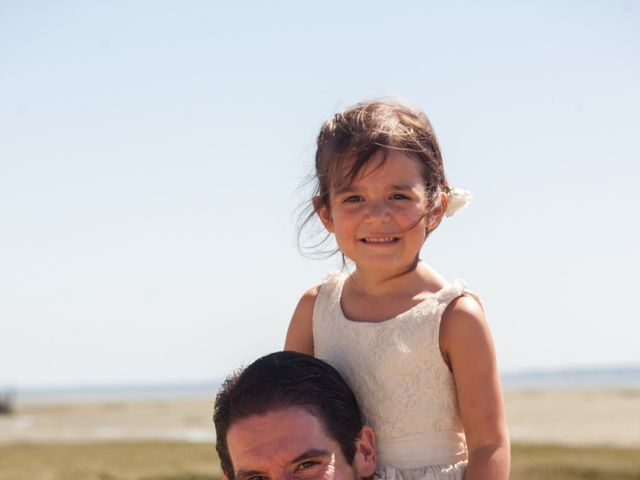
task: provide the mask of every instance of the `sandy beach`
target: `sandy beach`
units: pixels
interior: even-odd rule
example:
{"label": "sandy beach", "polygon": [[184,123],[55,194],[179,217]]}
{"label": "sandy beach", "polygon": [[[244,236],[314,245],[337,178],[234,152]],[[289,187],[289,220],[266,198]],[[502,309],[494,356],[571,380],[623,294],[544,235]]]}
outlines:
{"label": "sandy beach", "polygon": [[139,440],[174,440],[194,442],[211,442],[215,438],[212,420],[213,398],[187,398],[167,399],[140,399],[121,401],[87,401],[74,403],[67,401],[56,403],[26,403],[18,406],[13,414],[0,416],[0,443],[29,442]]}
{"label": "sandy beach", "polygon": [[[13,414],[0,416],[0,443],[33,442],[57,442],[129,440],[175,440],[193,442],[211,442],[215,439],[211,420],[213,398],[202,398],[113,400],[108,401],[41,403],[18,404]],[[526,390],[506,392],[505,397],[512,442],[553,443],[582,446],[598,445],[640,447],[640,389],[594,389],[590,390]]]}
{"label": "sandy beach", "polygon": [[590,390],[527,390],[506,392],[505,397],[509,427],[512,442],[552,443],[580,446],[607,446],[640,447],[640,389],[592,389]]}

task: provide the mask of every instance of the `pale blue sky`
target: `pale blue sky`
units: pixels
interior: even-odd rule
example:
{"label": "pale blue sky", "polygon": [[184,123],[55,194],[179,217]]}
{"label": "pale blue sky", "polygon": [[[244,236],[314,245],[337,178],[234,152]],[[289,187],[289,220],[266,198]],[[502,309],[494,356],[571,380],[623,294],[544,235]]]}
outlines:
{"label": "pale blue sky", "polygon": [[0,385],[28,386],[200,380],[223,375],[260,355],[281,348],[290,315],[300,295],[338,265],[337,259],[319,261],[302,258],[295,246],[295,213],[306,194],[299,187],[311,166],[314,138],[322,121],[337,110],[366,98],[385,95],[403,96],[425,108],[440,138],[450,183],[472,190],[476,203],[445,222],[424,247],[422,257],[448,278],[464,278],[484,299],[502,370],[640,364],[640,317],[634,300],[638,284],[640,124],[640,3],[599,1],[480,2],[279,2],[226,5],[203,1],[23,2],[0,0]]}

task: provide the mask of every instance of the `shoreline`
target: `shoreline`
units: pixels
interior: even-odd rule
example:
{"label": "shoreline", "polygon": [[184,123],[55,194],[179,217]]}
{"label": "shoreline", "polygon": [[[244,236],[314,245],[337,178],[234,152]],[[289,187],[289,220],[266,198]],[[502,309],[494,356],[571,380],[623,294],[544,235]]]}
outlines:
{"label": "shoreline", "polygon": [[[82,401],[62,399],[37,402],[33,399],[17,404],[15,412],[9,415],[0,415],[0,445],[24,443],[131,441],[172,441],[213,443],[215,437],[212,420],[213,396],[175,397],[160,398],[113,398]],[[570,446],[595,446],[640,447],[640,388],[584,388],[507,390],[504,395],[511,441],[517,444],[554,444]]]}

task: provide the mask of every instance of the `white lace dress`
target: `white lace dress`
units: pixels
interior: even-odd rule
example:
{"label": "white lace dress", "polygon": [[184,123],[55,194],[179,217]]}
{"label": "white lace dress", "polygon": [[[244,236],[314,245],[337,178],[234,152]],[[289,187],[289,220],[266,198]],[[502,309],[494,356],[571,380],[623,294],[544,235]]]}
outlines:
{"label": "white lace dress", "polygon": [[333,365],[343,376],[355,392],[367,423],[375,430],[379,466],[376,476],[386,480],[463,480],[467,462],[467,450],[462,424],[460,420],[453,376],[441,355],[439,344],[439,327],[442,314],[451,301],[466,292],[461,281],[450,283],[409,310],[389,320],[373,323],[349,321],[344,315],[340,303],[345,274],[339,272],[328,275],[320,289],[313,312],[314,355]]}

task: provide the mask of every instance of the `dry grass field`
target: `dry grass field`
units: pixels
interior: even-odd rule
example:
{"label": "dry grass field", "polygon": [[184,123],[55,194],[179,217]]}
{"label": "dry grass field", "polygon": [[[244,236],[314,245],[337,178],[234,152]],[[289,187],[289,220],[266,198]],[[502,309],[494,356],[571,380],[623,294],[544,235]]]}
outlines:
{"label": "dry grass field", "polygon": [[0,479],[5,480],[200,480],[221,478],[213,445],[182,442],[141,442],[121,441],[115,442],[64,443],[16,444],[0,446]]}
{"label": "dry grass field", "polygon": [[512,449],[512,459],[511,480],[640,480],[640,449],[634,447],[630,448],[612,447],[572,447],[555,445],[535,444],[513,444]]}
{"label": "dry grass field", "polygon": [[[122,442],[14,444],[0,446],[0,480],[212,480],[221,478],[216,455],[211,444],[176,442]],[[639,450],[634,448],[592,447],[574,447],[547,445],[516,444],[513,448],[512,480],[640,480],[640,459]]]}

